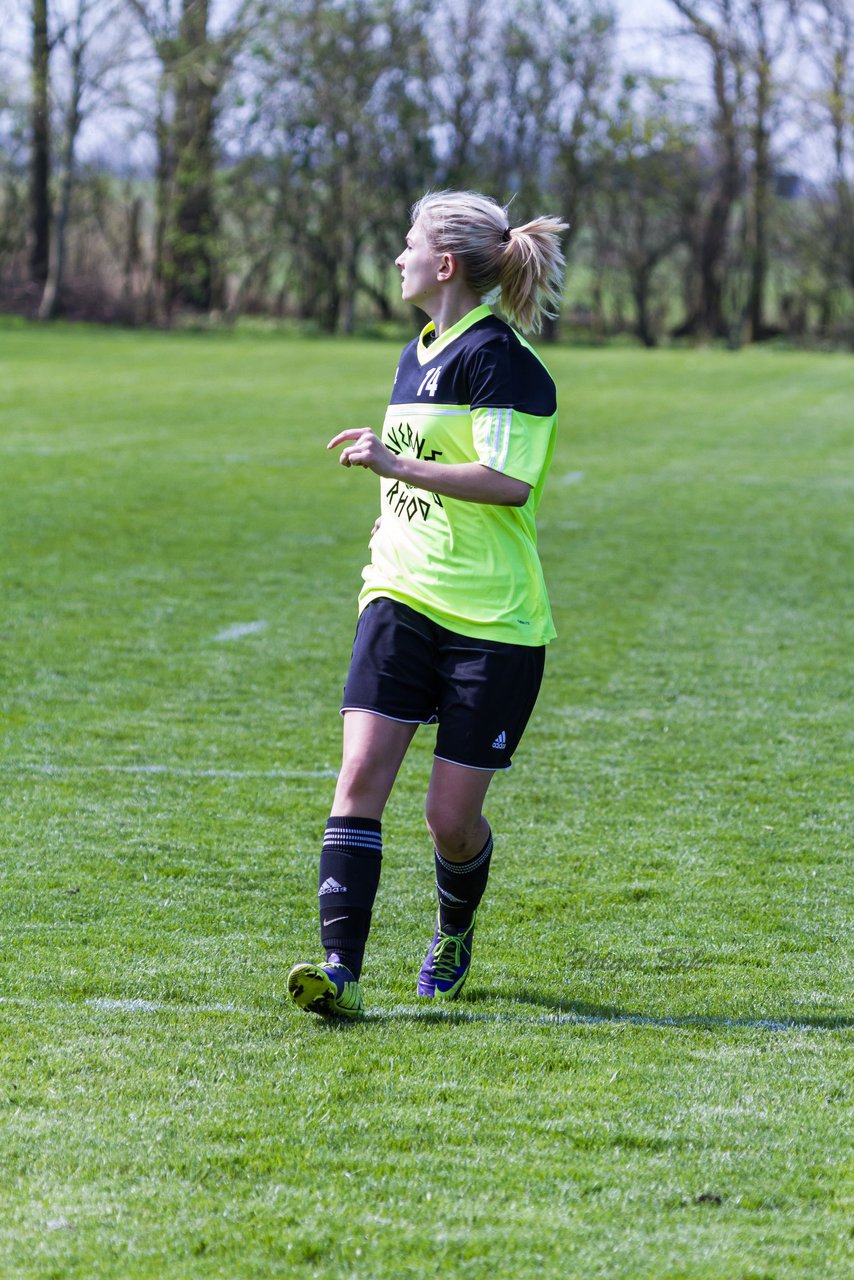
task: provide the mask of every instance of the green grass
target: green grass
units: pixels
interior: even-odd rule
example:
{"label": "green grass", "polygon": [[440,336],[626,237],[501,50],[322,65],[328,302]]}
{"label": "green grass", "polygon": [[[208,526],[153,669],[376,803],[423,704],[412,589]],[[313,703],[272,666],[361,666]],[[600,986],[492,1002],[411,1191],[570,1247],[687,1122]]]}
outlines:
{"label": "green grass", "polygon": [[466,997],[450,1009],[423,1009],[412,994],[432,924],[432,862],[421,815],[431,733],[417,738],[386,817],[384,875],[364,983],[371,1014],[363,1026],[330,1027],[284,1005],[284,978],[293,961],[316,956],[316,858],[340,747],[337,709],[355,618],[355,596],[377,498],[373,479],[338,468],[323,446],[338,427],[380,421],[397,351],[384,343],[47,329],[0,323],[0,902],[0,1169],[0,1276],[70,1280],[158,1278],[647,1278],[651,1280],[844,1280],[854,1267],[852,1227],[850,609],[851,359],[770,351],[548,351],[562,399],[562,437],[541,515],[541,542],[559,630],[538,711],[511,774],[497,779],[489,800],[497,853]]}

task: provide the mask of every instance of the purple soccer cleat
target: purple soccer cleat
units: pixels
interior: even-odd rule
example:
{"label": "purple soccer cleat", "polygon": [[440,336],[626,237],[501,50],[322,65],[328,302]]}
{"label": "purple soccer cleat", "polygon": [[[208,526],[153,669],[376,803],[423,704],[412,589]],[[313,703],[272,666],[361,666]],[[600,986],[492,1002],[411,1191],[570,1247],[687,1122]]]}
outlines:
{"label": "purple soccer cleat", "polygon": [[421,969],[418,982],[417,993],[420,997],[448,999],[455,999],[459,994],[467,978],[470,965],[476,912],[470,924],[461,932],[453,932],[453,926],[443,929],[438,918],[434,935]]}

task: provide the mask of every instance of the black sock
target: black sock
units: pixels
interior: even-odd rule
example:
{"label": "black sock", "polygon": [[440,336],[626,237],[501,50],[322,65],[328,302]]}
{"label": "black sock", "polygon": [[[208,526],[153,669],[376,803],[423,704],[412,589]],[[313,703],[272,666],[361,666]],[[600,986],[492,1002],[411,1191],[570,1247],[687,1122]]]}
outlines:
{"label": "black sock", "polygon": [[493,846],[491,831],[483,848],[470,862],[461,864],[449,862],[434,849],[440,923],[443,928],[450,926],[454,932],[462,932],[468,927],[483,896],[487,883]]}
{"label": "black sock", "polygon": [[339,961],[347,966],[357,979],[360,975],[375,896],[379,885],[382,855],[381,823],[374,819],[354,817],[330,817],[327,823],[320,860],[319,877],[319,897],[321,940],[327,954],[327,960]]}

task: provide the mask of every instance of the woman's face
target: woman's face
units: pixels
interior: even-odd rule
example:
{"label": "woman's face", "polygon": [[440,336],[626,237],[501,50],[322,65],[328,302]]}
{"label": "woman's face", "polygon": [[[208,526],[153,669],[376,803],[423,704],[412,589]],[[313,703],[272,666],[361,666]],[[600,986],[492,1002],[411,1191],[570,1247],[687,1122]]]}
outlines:
{"label": "woman's face", "polygon": [[401,271],[402,299],[429,311],[429,304],[441,288],[438,276],[443,258],[430,245],[420,217],[412,226],[406,238],[406,247],[394,262]]}

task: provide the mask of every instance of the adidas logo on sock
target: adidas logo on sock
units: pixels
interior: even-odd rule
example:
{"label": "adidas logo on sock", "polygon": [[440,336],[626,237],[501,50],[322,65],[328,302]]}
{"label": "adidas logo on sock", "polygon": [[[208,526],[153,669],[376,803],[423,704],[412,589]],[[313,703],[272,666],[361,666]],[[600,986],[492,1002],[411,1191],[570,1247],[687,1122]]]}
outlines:
{"label": "adidas logo on sock", "polygon": [[347,889],[333,878],[329,877],[324,881],[319,890],[319,896],[330,894],[344,893]]}
{"label": "adidas logo on sock", "polygon": [[492,748],[498,750],[502,750],[506,749],[507,742],[506,741],[506,733],[502,730],[492,744]]}

